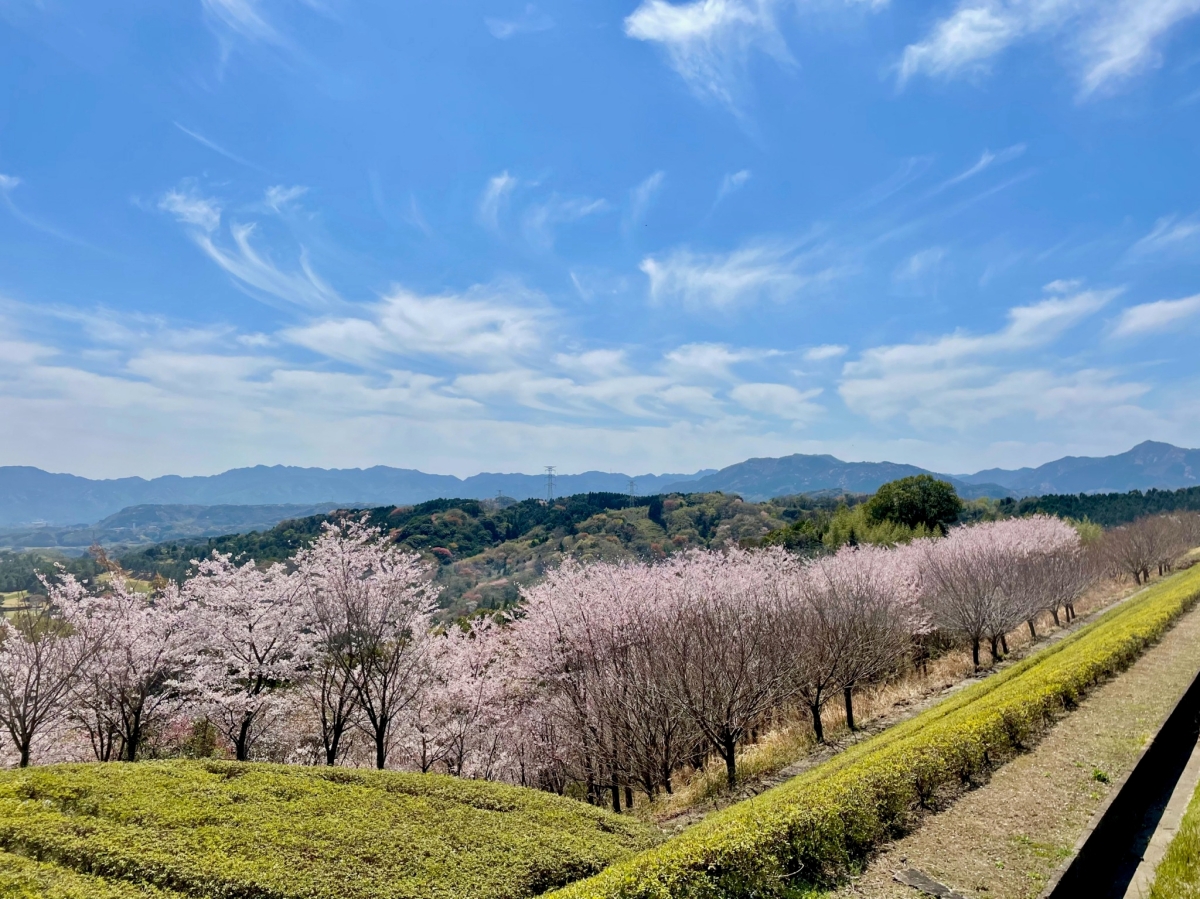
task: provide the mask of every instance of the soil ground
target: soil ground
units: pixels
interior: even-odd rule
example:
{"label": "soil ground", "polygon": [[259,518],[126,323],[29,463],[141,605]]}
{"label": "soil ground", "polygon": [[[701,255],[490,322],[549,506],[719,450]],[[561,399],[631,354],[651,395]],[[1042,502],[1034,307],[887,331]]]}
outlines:
{"label": "soil ground", "polygon": [[914,867],[966,896],[993,899],[1030,899],[1037,896],[1050,876],[1065,859],[1115,782],[1132,767],[1141,749],[1200,670],[1200,610],[1194,610],[1126,672],[1093,692],[1075,711],[1063,719],[1032,751],[1015,759],[997,771],[989,783],[962,797],[949,808],[926,819],[917,831],[887,846],[871,861],[863,875],[833,894],[840,899],[917,899],[919,892],[894,880],[896,871]]}

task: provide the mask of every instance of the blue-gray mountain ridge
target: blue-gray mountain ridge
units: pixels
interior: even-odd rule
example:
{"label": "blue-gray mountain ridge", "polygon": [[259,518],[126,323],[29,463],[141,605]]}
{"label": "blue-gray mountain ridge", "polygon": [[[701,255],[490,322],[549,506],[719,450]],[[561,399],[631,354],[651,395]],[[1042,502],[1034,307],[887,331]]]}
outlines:
{"label": "blue-gray mountain ridge", "polygon": [[[483,473],[465,479],[383,466],[366,469],[333,469],[255,466],[211,476],[94,480],[27,467],[0,467],[0,528],[31,524],[62,525],[93,523],[133,505],[298,505],[335,504],[345,506],[405,505],[438,498],[493,498],[499,493],[518,499],[545,496],[546,484],[542,475]],[[1200,485],[1200,451],[1147,440],[1126,453],[1105,457],[1067,457],[1035,468],[986,470],[970,475],[946,476],[964,496],[1016,497],[1060,493],[1122,492],[1135,489],[1174,489]],[[780,458],[755,458],[715,471],[710,469],[688,474],[642,475],[635,477],[638,494],[720,491],[738,493],[748,500],[762,500],[781,495],[839,490],[868,493],[894,478],[929,472],[916,466],[886,462],[844,462],[832,456],[796,454]],[[557,495],[602,491],[627,492],[630,478],[623,473],[590,472],[557,476]]]}

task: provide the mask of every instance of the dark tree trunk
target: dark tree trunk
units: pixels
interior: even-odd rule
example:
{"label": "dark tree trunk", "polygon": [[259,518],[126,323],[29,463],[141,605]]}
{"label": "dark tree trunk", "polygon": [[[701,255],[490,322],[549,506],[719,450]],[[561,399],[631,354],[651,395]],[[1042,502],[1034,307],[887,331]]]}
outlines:
{"label": "dark tree trunk", "polygon": [[625,791],[625,803],[627,810],[633,807],[633,791],[631,785],[626,785],[624,789]]}
{"label": "dark tree trunk", "polygon": [[1054,624],[1057,627],[1061,626],[1059,614],[1059,610],[1055,607],[1051,612]]}
{"label": "dark tree trunk", "polygon": [[252,715],[246,715],[243,719],[235,744],[235,759],[238,761],[248,761],[249,747],[249,735],[250,729],[253,719]]}
{"label": "dark tree trunk", "polygon": [[1031,639],[1036,640],[1037,636],[1034,620],[1030,618],[1027,623],[1031,635]]}
{"label": "dark tree trunk", "polygon": [[612,808],[615,813],[621,813],[621,807],[620,786],[615,771],[612,777],[610,787]]}
{"label": "dark tree trunk", "polygon": [[850,731],[857,730],[854,718],[853,707],[853,688],[849,686],[844,688],[844,698],[847,724]]}
{"label": "dark tree trunk", "polygon": [[19,749],[20,754],[19,763],[19,768],[25,768],[29,766],[31,754],[31,737],[25,737],[21,742]]}
{"label": "dark tree trunk", "polygon": [[823,724],[821,716],[821,703],[810,704],[810,709],[815,737],[818,743],[824,743],[825,739],[823,729]]}
{"label": "dark tree trunk", "polygon": [[727,735],[721,748],[722,754],[726,765],[727,779],[727,784],[730,789],[736,787],[737,780],[736,765],[736,739]]}
{"label": "dark tree trunk", "polygon": [[376,727],[374,735],[376,762],[376,767],[379,771],[385,769],[387,760],[386,731],[386,727]]}
{"label": "dark tree trunk", "polygon": [[1006,635],[1000,635],[1000,640],[1003,654],[1008,656],[1009,650],[1006,638]]}
{"label": "dark tree trunk", "polygon": [[972,655],[974,668],[975,672],[978,672],[980,668],[980,639],[974,638],[972,644]]}
{"label": "dark tree trunk", "polygon": [[990,651],[993,664],[995,664],[999,659],[999,636],[994,636],[990,638]]}

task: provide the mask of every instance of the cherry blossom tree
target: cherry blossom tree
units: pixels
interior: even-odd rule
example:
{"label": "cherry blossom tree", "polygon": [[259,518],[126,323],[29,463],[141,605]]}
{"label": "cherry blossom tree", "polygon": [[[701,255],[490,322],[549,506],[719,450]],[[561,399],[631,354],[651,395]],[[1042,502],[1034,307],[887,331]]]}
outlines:
{"label": "cherry blossom tree", "polygon": [[1045,516],[1026,517],[953,528],[944,539],[919,542],[922,599],[936,627],[970,646],[976,671],[980,666],[980,649],[983,639],[989,639],[994,661],[1007,633],[1031,619],[1047,603],[1029,562],[1041,555],[1061,551],[1078,544],[1078,534],[1062,520]]}
{"label": "cherry blossom tree", "polygon": [[156,730],[178,711],[182,701],[181,679],[195,654],[195,634],[191,612],[178,587],[172,583],[148,597],[132,591],[122,574],[115,572],[105,591],[91,603],[87,614],[92,625],[99,627],[101,638],[72,693],[72,718],[84,728],[98,761],[118,757],[126,761],[136,761],[148,731]]}
{"label": "cherry blossom tree", "polygon": [[183,587],[183,597],[195,606],[190,615],[194,630],[191,636],[198,648],[188,679],[199,706],[232,744],[237,761],[249,760],[252,747],[270,721],[267,711],[277,694],[294,686],[310,665],[310,643],[304,638],[310,624],[300,601],[301,581],[279,564],[260,569],[252,560],[238,566],[228,554],[214,553],[212,557],[196,563],[196,573]]}
{"label": "cherry blossom tree", "polygon": [[674,557],[657,568],[665,601],[662,613],[668,637],[657,648],[665,660],[666,686],[671,696],[725,764],[727,783],[732,789],[737,783],[736,754],[739,743],[787,698],[790,690],[791,650],[783,636],[786,618],[778,589],[784,572],[795,562],[781,549],[752,554],[738,549],[724,553],[698,552]]}
{"label": "cherry blossom tree", "polygon": [[384,540],[380,530],[354,520],[328,524],[313,546],[296,556],[297,573],[304,604],[313,623],[315,643],[323,657],[339,667],[353,691],[355,702],[374,745],[376,768],[385,769],[397,719],[413,704],[429,676],[430,617],[438,591],[431,584],[431,569],[419,556]]}
{"label": "cherry blossom tree", "polygon": [[71,694],[105,637],[99,621],[88,621],[88,610],[93,599],[73,575],[63,574],[53,580],[43,577],[46,599],[31,609],[18,612],[9,620],[0,619],[0,723],[12,741],[21,768],[29,765],[35,739],[61,723],[69,715]]}
{"label": "cherry blossom tree", "polygon": [[915,554],[907,547],[889,549],[873,546],[846,547],[835,555],[814,560],[797,572],[794,596],[788,599],[795,642],[794,662],[797,675],[797,692],[809,710],[818,742],[825,740],[820,712],[834,691],[842,691],[849,728],[854,729],[853,689],[872,682],[897,668],[913,647],[913,637],[928,630],[927,616],[916,601],[918,580]]}

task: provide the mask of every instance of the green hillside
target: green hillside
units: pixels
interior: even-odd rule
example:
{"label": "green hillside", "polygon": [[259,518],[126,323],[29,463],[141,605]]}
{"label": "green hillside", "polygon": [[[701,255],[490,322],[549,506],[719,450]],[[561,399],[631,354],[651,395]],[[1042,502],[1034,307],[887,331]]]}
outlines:
{"label": "green hillside", "polygon": [[[366,511],[370,520],[402,544],[438,562],[436,580],[443,588],[441,603],[451,616],[510,606],[517,600],[519,587],[531,583],[568,554],[586,560],[657,557],[684,549],[757,540],[795,520],[829,514],[841,500],[837,497],[791,497],[764,503],[744,503],[739,497],[717,493],[630,498],[624,494],[594,493],[561,498],[550,504],[536,500],[504,503],[469,500],[438,500],[407,507],[382,507]],[[165,543],[121,557],[121,564],[140,577],[183,578],[192,560],[216,550],[265,562],[286,559],[310,542],[330,516],[320,515],[282,523],[269,531],[215,538],[201,543]]]}
{"label": "green hillside", "polygon": [[135,896],[282,899],[521,899],[587,876],[656,842],[656,833],[640,823],[567,798],[518,787],[438,776],[221,762],[156,762],[53,766],[0,773],[0,895],[84,899]]}

